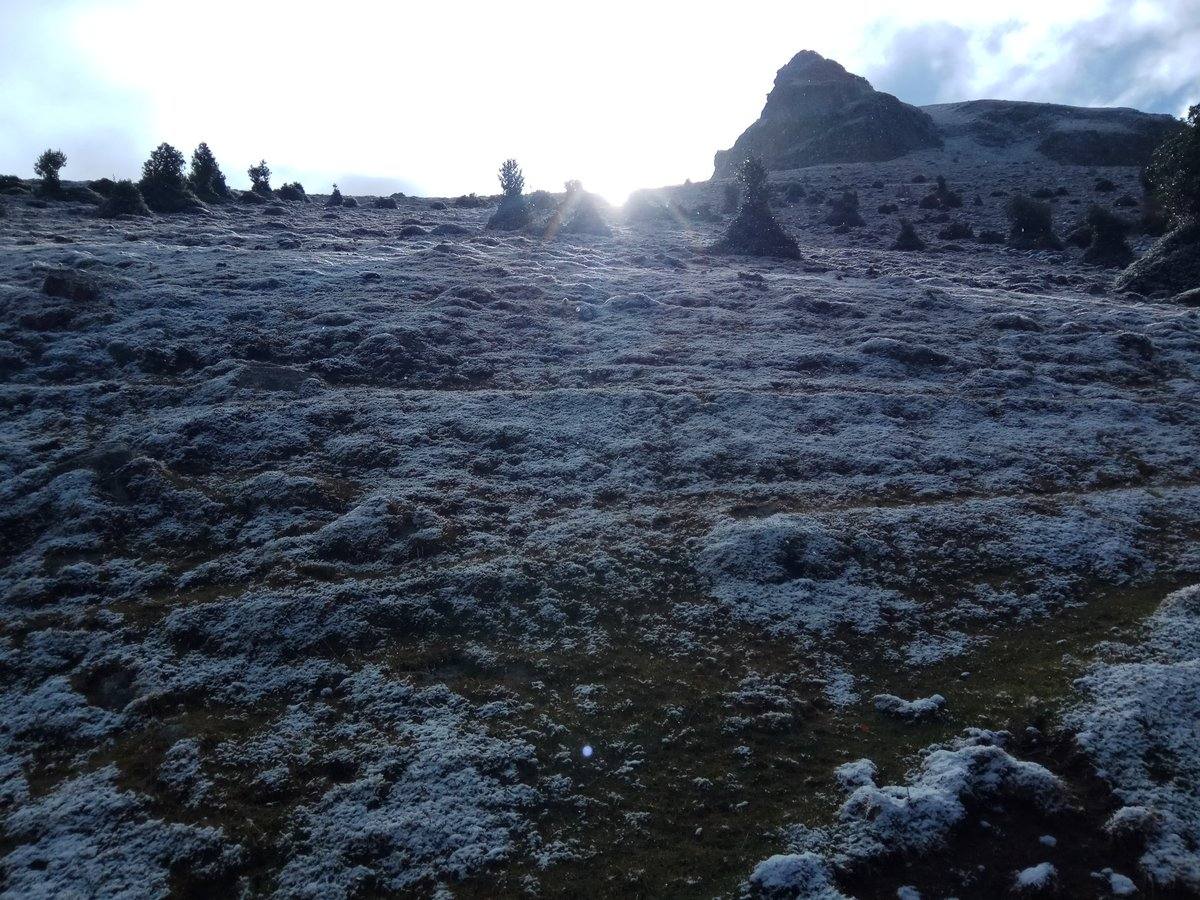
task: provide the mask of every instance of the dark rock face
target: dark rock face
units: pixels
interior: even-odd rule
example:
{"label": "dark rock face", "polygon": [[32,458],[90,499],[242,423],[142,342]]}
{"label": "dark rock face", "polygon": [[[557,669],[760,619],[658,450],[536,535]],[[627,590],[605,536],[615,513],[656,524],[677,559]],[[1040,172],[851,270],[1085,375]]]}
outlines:
{"label": "dark rock face", "polygon": [[1122,272],[1115,281],[1114,288],[1119,291],[1131,291],[1150,296],[1166,296],[1184,293],[1200,286],[1200,222],[1191,222],[1180,226],[1160,239],[1139,259]]}
{"label": "dark rock face", "polygon": [[943,143],[930,116],[888,94],[875,91],[866,79],[848,72],[839,64],[811,51],[800,51],[778,74],[760,118],[739,137],[731,149],[715,154],[715,177],[730,176],[744,159],[760,157],[768,170],[782,170],[825,163],[885,161],[921,148],[938,147]]}

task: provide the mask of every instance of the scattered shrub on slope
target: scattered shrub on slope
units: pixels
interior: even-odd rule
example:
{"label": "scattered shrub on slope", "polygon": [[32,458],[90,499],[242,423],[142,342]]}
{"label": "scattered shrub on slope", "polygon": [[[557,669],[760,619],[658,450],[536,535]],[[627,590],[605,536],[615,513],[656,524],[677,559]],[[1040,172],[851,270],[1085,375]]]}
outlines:
{"label": "scattered shrub on slope", "polygon": [[737,216],[728,228],[724,236],[711,248],[713,252],[731,254],[799,259],[800,254],[797,242],[783,230],[770,212],[766,170],[760,160],[750,158],[743,163],[739,172],[741,187],[741,204]]}

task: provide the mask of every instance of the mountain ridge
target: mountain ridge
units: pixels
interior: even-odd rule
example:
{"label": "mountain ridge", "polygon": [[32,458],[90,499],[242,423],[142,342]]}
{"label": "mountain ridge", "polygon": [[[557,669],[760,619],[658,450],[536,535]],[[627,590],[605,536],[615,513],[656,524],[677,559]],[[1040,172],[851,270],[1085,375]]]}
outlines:
{"label": "mountain ridge", "polygon": [[830,163],[883,162],[921,151],[961,151],[968,148],[994,153],[1005,151],[1038,155],[1061,164],[1096,166],[1145,166],[1154,147],[1179,124],[1175,117],[1123,107],[1082,107],[1056,103],[988,98],[915,106],[874,88],[869,81],[813,51],[803,50],[779,70],[760,117],[745,129],[729,149],[715,153],[714,177],[729,176],[748,155],[760,157],[768,169],[777,171]]}

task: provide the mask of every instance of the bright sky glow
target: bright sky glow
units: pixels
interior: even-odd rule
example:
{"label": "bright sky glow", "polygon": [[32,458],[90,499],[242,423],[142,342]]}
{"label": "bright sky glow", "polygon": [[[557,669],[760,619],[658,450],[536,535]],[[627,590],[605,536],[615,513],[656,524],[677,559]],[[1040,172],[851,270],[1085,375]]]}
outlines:
{"label": "bright sky glow", "polygon": [[133,0],[2,0],[0,15],[0,171],[29,175],[33,159],[44,146],[61,146],[71,159],[63,177],[136,176],[142,160],[163,139],[189,153],[201,139],[209,142],[234,186],[246,186],[245,167],[266,157],[278,181],[298,179],[313,192],[325,192],[335,180],[348,192],[446,195],[496,192],[495,169],[507,155],[521,161],[529,188],[559,189],[569,177],[619,203],[632,189],[708,178],[714,151],[727,147],[758,114],[777,70],[800,49],[816,49],[908,102],[925,103],[992,96],[1096,105],[1127,105],[1179,114],[1200,90],[1200,0],[1058,0],[1009,0],[1001,6],[914,0],[712,4],[612,0],[602,3],[520,2],[399,3],[344,0],[336,4],[210,0],[201,4]]}

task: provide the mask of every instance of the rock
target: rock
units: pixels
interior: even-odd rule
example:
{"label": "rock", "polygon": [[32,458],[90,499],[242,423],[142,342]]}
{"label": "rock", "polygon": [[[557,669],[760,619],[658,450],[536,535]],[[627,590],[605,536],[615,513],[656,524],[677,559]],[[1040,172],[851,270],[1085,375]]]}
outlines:
{"label": "rock", "polygon": [[48,296],[77,301],[93,301],[99,299],[101,291],[99,279],[92,275],[72,269],[56,269],[46,274],[41,291]]}
{"label": "rock", "polygon": [[1155,347],[1150,338],[1143,334],[1131,332],[1121,332],[1114,336],[1114,343],[1123,350],[1136,353],[1144,359],[1149,359],[1154,355]]}
{"label": "rock", "polygon": [[1145,254],[1119,275],[1114,283],[1114,290],[1135,292],[1147,296],[1165,297],[1187,292],[1200,286],[1200,222],[1193,222],[1178,227],[1155,242]]}
{"label": "rock", "polygon": [[873,697],[872,703],[877,711],[890,716],[913,722],[926,720],[937,716],[946,706],[946,699],[941,694],[934,694],[927,698],[923,698],[911,701],[906,701],[894,695],[886,694],[881,694]]}
{"label": "rock", "polygon": [[928,114],[872,87],[866,79],[848,72],[838,63],[806,49],[779,70],[761,115],[737,140],[731,149],[715,154],[715,177],[730,176],[747,157],[759,157],[769,171],[836,162],[863,162],[891,160],[918,149],[940,147],[943,141]]}
{"label": "rock", "polygon": [[1187,307],[1200,308],[1200,286],[1199,287],[1180,293],[1170,298],[1170,302]]}
{"label": "rock", "polygon": [[1057,883],[1057,871],[1053,865],[1048,862],[1044,862],[1020,871],[1015,876],[1013,890],[1019,893],[1049,893],[1055,890]]}
{"label": "rock", "polygon": [[999,330],[1008,330],[1038,332],[1043,331],[1042,326],[1033,319],[1020,313],[997,313],[989,317],[987,321],[990,326]]}

